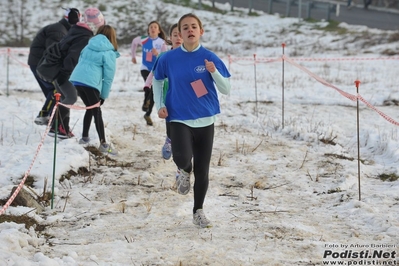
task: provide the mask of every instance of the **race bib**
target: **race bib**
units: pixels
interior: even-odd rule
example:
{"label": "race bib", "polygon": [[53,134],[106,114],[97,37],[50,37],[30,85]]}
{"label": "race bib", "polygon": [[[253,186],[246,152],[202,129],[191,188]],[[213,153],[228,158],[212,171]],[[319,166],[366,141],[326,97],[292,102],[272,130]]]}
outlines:
{"label": "race bib", "polygon": [[206,88],[201,79],[195,81],[190,83],[197,97],[199,98],[207,94],[208,92]]}
{"label": "race bib", "polygon": [[146,52],[146,61],[148,62],[152,62],[153,55],[152,52]]}

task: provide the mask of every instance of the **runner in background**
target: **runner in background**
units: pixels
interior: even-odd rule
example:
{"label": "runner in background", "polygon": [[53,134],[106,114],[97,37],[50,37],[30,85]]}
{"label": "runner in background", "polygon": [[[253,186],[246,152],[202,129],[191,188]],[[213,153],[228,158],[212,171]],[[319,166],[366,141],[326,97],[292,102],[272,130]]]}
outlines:
{"label": "runner in background", "polygon": [[[171,158],[172,152],[170,136],[170,122],[169,122],[165,120],[166,130],[166,137],[165,142],[162,148],[162,156],[165,160],[169,160]],[[178,48],[182,43],[182,39],[179,33],[179,31],[176,23],[171,26],[169,30],[169,38],[172,46],[171,48],[172,50]],[[153,72],[151,72],[147,78],[147,79],[144,86],[144,92],[152,87],[153,76]],[[169,82],[165,81],[160,101],[164,102],[165,101],[165,97],[168,89],[168,83]],[[158,56],[161,56],[165,53],[163,52]],[[157,64],[155,63],[154,67]]]}
{"label": "runner in background", "polygon": [[[148,76],[154,65],[157,56],[162,52],[167,51],[167,47],[165,42],[166,36],[160,24],[156,21],[152,21],[148,24],[147,33],[148,35],[139,36],[133,39],[131,46],[132,63],[137,65],[136,54],[137,46],[142,45],[142,62],[140,70],[141,75],[145,82]],[[145,113],[144,118],[147,124],[148,125],[152,126],[153,124],[151,117],[150,117],[154,103],[153,97],[153,93],[151,88],[146,88],[144,91],[144,99],[142,109]]]}

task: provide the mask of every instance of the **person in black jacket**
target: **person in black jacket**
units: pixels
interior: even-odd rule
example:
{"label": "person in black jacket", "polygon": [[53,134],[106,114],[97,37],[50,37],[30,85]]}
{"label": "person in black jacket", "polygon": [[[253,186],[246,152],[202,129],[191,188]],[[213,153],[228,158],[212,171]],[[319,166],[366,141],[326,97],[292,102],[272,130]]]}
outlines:
{"label": "person in black jacket", "polygon": [[[60,42],[60,48],[63,59],[62,67],[55,81],[53,82],[57,91],[61,94],[61,104],[73,105],[77,100],[77,91],[73,84],[69,80],[71,74],[78,62],[82,50],[87,45],[90,38],[96,34],[99,27],[105,24],[104,15],[96,8],[87,8],[83,15],[83,21],[77,23],[69,30],[67,34]],[[74,136],[69,127],[70,113],[70,109],[58,104],[59,112],[59,116],[60,121],[58,129],[58,138],[70,138]],[[52,127],[47,135],[51,136],[55,136],[55,123],[53,120]]]}
{"label": "person in black jacket", "polygon": [[57,22],[46,26],[40,29],[33,40],[30,46],[30,50],[28,60],[28,64],[42,91],[46,99],[44,104],[38,115],[35,119],[34,122],[39,125],[47,125],[50,116],[55,103],[54,98],[54,93],[55,89],[54,85],[41,79],[36,72],[37,65],[42,57],[47,47],[56,42],[59,42],[68,32],[72,25],[75,25],[80,19],[80,13],[78,9],[74,8],[66,8],[64,18]]}

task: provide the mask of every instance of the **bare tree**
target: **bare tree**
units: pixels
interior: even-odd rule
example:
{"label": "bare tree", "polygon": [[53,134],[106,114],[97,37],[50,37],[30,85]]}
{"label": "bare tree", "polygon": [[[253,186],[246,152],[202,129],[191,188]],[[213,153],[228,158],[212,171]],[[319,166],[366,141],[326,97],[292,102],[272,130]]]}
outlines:
{"label": "bare tree", "polygon": [[25,29],[28,28],[31,15],[27,6],[27,0],[8,0],[8,8],[7,6],[8,13],[8,17],[7,21],[9,21],[13,29],[14,36],[9,36],[9,45],[16,46],[24,46],[27,42],[25,35]]}

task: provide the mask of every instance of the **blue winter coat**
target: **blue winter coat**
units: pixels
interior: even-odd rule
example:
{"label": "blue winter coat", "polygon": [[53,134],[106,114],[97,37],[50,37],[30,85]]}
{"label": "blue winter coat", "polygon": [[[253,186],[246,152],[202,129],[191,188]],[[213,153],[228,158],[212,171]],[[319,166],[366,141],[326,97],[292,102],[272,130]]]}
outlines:
{"label": "blue winter coat", "polygon": [[78,63],[72,73],[69,80],[73,83],[79,83],[99,90],[101,99],[107,99],[110,92],[116,69],[116,58],[120,57],[120,53],[116,51],[111,43],[106,36],[99,34],[89,40],[88,44],[81,52]]}

